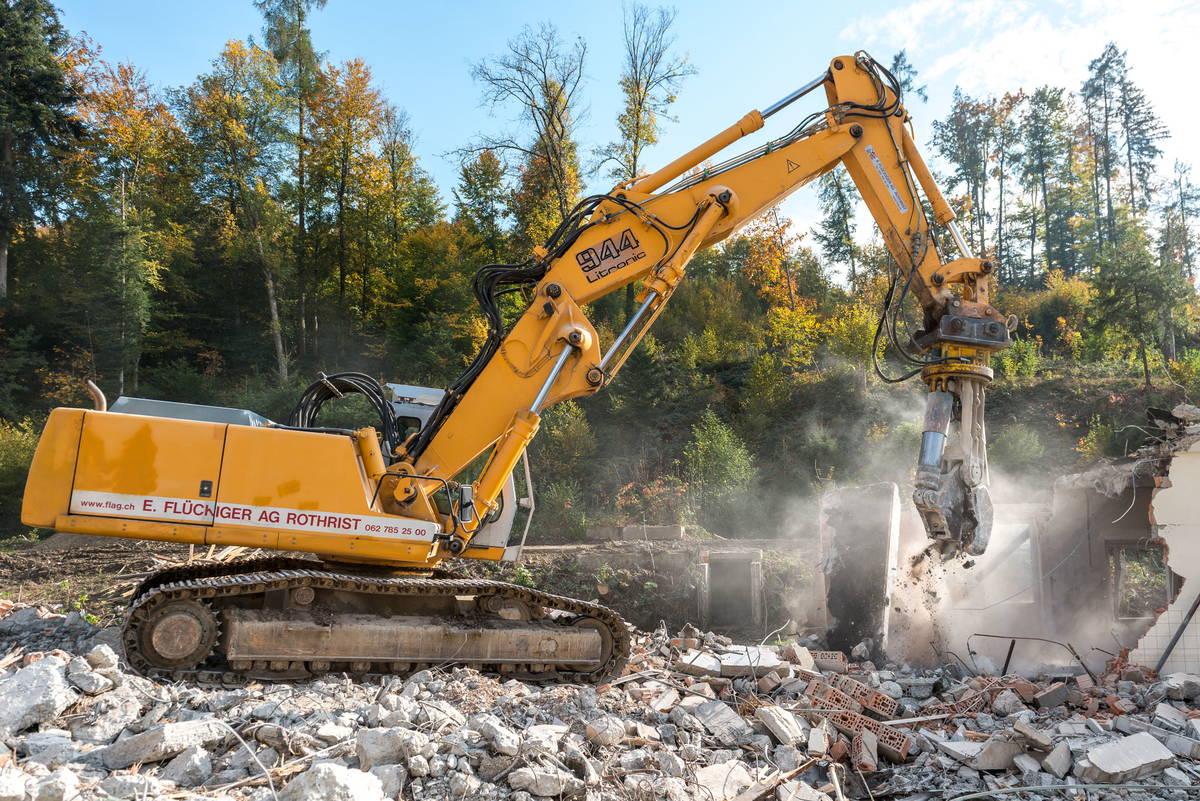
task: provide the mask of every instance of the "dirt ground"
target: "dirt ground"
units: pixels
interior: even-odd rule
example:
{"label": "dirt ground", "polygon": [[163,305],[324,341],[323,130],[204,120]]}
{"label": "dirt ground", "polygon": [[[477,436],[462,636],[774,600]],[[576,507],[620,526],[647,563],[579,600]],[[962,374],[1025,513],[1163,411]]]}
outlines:
{"label": "dirt ground", "polygon": [[[213,558],[223,561],[269,555],[310,556],[306,554],[219,547],[210,552],[208,547],[59,533],[41,541],[0,540],[0,599],[59,606],[60,611],[79,610],[100,625],[118,622],[136,585],[151,573],[195,559]],[[653,570],[649,564],[630,568],[622,557],[630,546],[626,543],[580,544],[567,549],[528,547],[521,564],[452,560],[441,566],[459,575],[504,580],[571,597],[602,602],[642,629],[653,630],[661,620],[676,629],[694,620],[697,605],[694,571]],[[792,560],[773,558],[764,563],[768,619],[779,623],[792,615],[784,606],[784,600],[797,596],[796,584],[806,582],[809,571]],[[579,558],[585,553],[600,554],[600,568],[584,567]],[[603,554],[611,554],[613,567],[609,567]]]}
{"label": "dirt ground", "polygon": [[[32,603],[58,604],[94,615],[102,621],[118,617],[126,596],[147,573],[189,559],[189,546],[164,543],[113,539],[60,533],[40,542],[12,545],[0,554],[0,599],[19,600]],[[199,547],[197,556],[204,556],[207,550]]]}

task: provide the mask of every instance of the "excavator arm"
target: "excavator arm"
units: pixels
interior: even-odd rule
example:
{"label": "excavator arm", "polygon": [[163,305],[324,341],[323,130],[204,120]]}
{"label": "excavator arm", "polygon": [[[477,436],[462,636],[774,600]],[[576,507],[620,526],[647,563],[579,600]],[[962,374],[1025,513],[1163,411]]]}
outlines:
{"label": "excavator arm", "polygon": [[[914,500],[930,536],[949,552],[983,553],[991,526],[983,409],[990,354],[1009,345],[1009,325],[989,301],[990,262],[973,256],[954,224],[955,218],[914,143],[897,80],[865,53],[834,58],[825,73],[761,112],[756,110],[658,171],[618,185],[610,193],[586,198],[572,211],[548,243],[523,264],[486,266],[475,277],[475,292],[490,322],[490,335],[474,363],[452,387],[426,426],[396,451],[395,462],[378,476],[390,512],[426,519],[443,519],[454,533],[446,542],[449,552],[472,557],[471,540],[539,426],[541,410],[555,403],[596,392],[612,379],[678,288],[695,251],[719,242],[805,184],[843,163],[875,220],[896,265],[876,336],[876,353],[885,338],[908,360],[929,388]],[[764,127],[764,121],[819,87],[825,91],[829,106],[769,143],[713,166],[704,163],[733,142]],[[639,306],[615,340],[604,349],[584,310],[587,304],[637,281]],[[526,290],[532,301],[518,320],[506,330],[499,313],[498,296],[512,290]],[[911,293],[923,311],[921,331],[902,339],[896,330],[899,307]],[[438,513],[434,495],[484,459],[475,480],[462,484],[449,515]],[[945,259],[925,205],[929,204],[934,222],[949,232],[959,258]]]}

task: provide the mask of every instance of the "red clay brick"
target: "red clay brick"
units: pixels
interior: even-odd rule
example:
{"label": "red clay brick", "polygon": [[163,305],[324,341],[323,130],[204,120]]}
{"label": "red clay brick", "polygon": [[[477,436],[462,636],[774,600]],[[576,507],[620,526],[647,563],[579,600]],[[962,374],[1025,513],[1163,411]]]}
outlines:
{"label": "red clay brick", "polygon": [[899,706],[897,701],[845,675],[840,675],[832,678],[830,683],[848,696],[860,702],[863,708],[877,714],[886,719],[894,718]]}
{"label": "red clay brick", "polygon": [[895,762],[904,761],[914,746],[914,741],[911,736],[897,729],[860,714],[849,712],[829,712],[827,716],[829,721],[840,731],[848,736],[854,736],[862,730],[870,731],[877,738],[879,751]]}
{"label": "red clay brick", "polygon": [[842,709],[859,712],[863,709],[861,704],[841,691],[823,682],[813,679],[806,689],[806,694],[813,700],[819,699],[827,702],[831,705],[825,708]]}

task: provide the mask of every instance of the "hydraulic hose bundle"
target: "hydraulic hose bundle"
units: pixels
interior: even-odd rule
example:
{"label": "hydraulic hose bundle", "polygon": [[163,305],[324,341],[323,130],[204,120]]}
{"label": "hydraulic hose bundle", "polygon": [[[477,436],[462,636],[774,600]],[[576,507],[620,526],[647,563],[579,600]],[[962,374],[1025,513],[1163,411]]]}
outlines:
{"label": "hydraulic hose bundle", "polygon": [[321,374],[320,378],[307,387],[288,418],[288,425],[297,428],[314,428],[317,415],[324,403],[332,398],[338,398],[355,393],[364,395],[379,416],[384,458],[390,460],[398,443],[398,426],[392,405],[380,383],[369,375],[358,372],[342,372],[329,375]]}

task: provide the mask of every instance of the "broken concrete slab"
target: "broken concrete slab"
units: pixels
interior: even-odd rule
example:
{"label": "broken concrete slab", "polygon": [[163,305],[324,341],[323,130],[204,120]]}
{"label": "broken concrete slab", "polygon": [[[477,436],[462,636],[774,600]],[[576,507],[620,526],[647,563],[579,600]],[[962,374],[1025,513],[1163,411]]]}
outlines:
{"label": "broken concrete slab", "polygon": [[98,788],[102,798],[129,799],[133,800],[153,798],[158,797],[161,791],[161,784],[156,777],[138,773],[125,774],[113,773],[101,782]]}
{"label": "broken concrete slab", "polygon": [[1013,756],[1013,767],[1023,775],[1029,775],[1038,773],[1040,769],[1040,762],[1037,758],[1027,753],[1020,753]]}
{"label": "broken concrete slab", "polygon": [[1048,709],[1063,705],[1067,702],[1069,693],[1068,688],[1063,682],[1055,682],[1045,689],[1036,694],[1034,698],[1035,703],[1042,709]]}
{"label": "broken concrete slab", "polygon": [[932,696],[937,679],[932,677],[900,677],[896,681],[903,690],[905,695],[917,700],[924,700]]}
{"label": "broken concrete slab", "polygon": [[521,767],[510,773],[507,779],[509,786],[515,790],[523,790],[537,796],[571,798],[585,794],[586,789],[584,783],[573,775],[554,767]]}
{"label": "broken concrete slab", "polygon": [[852,741],[850,752],[850,759],[856,769],[863,772],[872,772],[876,770],[879,762],[878,755],[878,741],[874,733],[868,730],[862,730],[855,735]]}
{"label": "broken concrete slab", "polygon": [[192,746],[173,758],[162,771],[161,778],[173,782],[176,786],[184,788],[193,787],[203,783],[212,773],[212,763],[210,754],[203,748],[199,746]]}
{"label": "broken concrete slab", "polygon": [[1164,679],[1164,685],[1168,697],[1174,700],[1190,701],[1200,697],[1200,676],[1186,673],[1177,672],[1167,675]]}
{"label": "broken concrete slab", "polygon": [[779,658],[769,651],[748,646],[745,651],[736,651],[723,654],[719,657],[720,665],[720,675],[726,677],[757,676],[762,675],[780,667],[784,664]]}
{"label": "broken concrete slab", "polygon": [[1012,715],[1027,710],[1027,708],[1020,695],[1012,689],[1005,689],[996,695],[992,702],[992,711],[999,715]]}
{"label": "broken concrete slab", "polygon": [[794,643],[788,645],[783,648],[782,653],[783,658],[793,663],[802,669],[811,670],[815,669],[815,661],[809,649],[803,646]]}
{"label": "broken concrete slab", "polygon": [[[625,722],[615,715],[602,715],[588,722],[583,731],[589,742],[593,742],[600,746],[615,746],[621,741],[625,739]],[[701,701],[702,704],[708,701]]]}
{"label": "broken concrete slab", "polygon": [[119,741],[96,752],[96,757],[110,770],[127,768],[136,763],[154,762],[172,758],[194,746],[207,746],[221,740],[229,734],[229,727],[221,721],[213,719],[199,719],[185,722],[160,724],[144,732]]}
{"label": "broken concrete slab", "polygon": [[316,764],[291,780],[278,795],[279,801],[384,801],[380,779],[370,773],[346,767],[339,764],[326,762]]}
{"label": "broken concrete slab", "polygon": [[775,801],[831,801],[830,796],[820,791],[803,781],[799,780],[792,780],[780,785],[776,790]]}
{"label": "broken concrete slab", "polygon": [[1025,752],[1024,746],[1019,743],[994,739],[982,742],[970,741],[937,741],[936,746],[942,752],[975,770],[988,771],[1006,770],[1013,767],[1015,757]]}
{"label": "broken concrete slab", "polygon": [[23,772],[3,765],[0,769],[0,801],[24,801],[27,797],[27,786],[29,782],[28,776]]}
{"label": "broken concrete slab", "polygon": [[807,753],[811,756],[824,757],[828,752],[834,739],[832,728],[827,720],[821,720],[810,729],[806,747]]}
{"label": "broken concrete slab", "polygon": [[77,775],[66,767],[55,770],[37,781],[32,790],[32,801],[71,801],[79,797],[79,780]]}
{"label": "broken concrete slab", "polygon": [[712,801],[724,801],[735,798],[745,789],[754,783],[753,777],[741,761],[733,759],[696,770],[695,779],[698,789],[696,797],[708,799]]}
{"label": "broken concrete slab", "polygon": [[471,726],[474,730],[479,732],[497,753],[508,756],[515,756],[520,753],[522,741],[519,735],[493,715],[482,715],[471,719]]}
{"label": "broken concrete slab", "polygon": [[1072,765],[1072,752],[1067,742],[1061,742],[1052,749],[1041,761],[1042,769],[1060,779],[1066,776]]}
{"label": "broken concrete slab", "polygon": [[47,658],[33,663],[0,680],[0,739],[7,738],[23,730],[56,717],[78,698],[77,694],[67,683],[64,663],[56,658]]}
{"label": "broken concrete slab", "polygon": [[807,741],[809,725],[792,713],[777,706],[761,706],[755,710],[755,718],[764,724],[775,738],[777,742],[783,745],[793,745]]}
{"label": "broken concrete slab", "polygon": [[672,666],[673,671],[689,675],[704,676],[720,676],[722,664],[718,657],[708,652],[695,650],[686,652],[677,659]]}
{"label": "broken concrete slab", "polygon": [[1039,729],[1037,729],[1025,721],[1021,720],[1016,722],[1013,726],[1014,731],[1032,747],[1044,752],[1048,752],[1052,750],[1054,746],[1053,740],[1049,734]]}
{"label": "broken concrete slab", "polygon": [[1200,760],[1200,740],[1156,726],[1143,720],[1136,719],[1128,715],[1118,716],[1113,721],[1113,728],[1127,734],[1142,732],[1149,733],[1168,748],[1174,754],[1195,760]]}
{"label": "broken concrete slab", "polygon": [[696,709],[694,714],[704,725],[722,744],[729,746],[737,746],[742,738],[752,733],[750,725],[723,701],[714,700],[703,703]]}
{"label": "broken concrete slab", "polygon": [[405,730],[394,728],[363,728],[358,730],[355,739],[355,752],[362,770],[369,771],[377,765],[397,764],[405,757],[400,746],[400,733]]}
{"label": "broken concrete slab", "polygon": [[1174,763],[1175,755],[1149,733],[1143,732],[1092,748],[1086,752],[1085,759],[1076,762],[1073,772],[1082,782],[1121,783],[1157,774]]}
{"label": "broken concrete slab", "polygon": [[1153,723],[1159,727],[1173,731],[1181,731],[1186,727],[1188,718],[1187,714],[1167,703],[1160,702],[1156,706],[1153,713]]}

